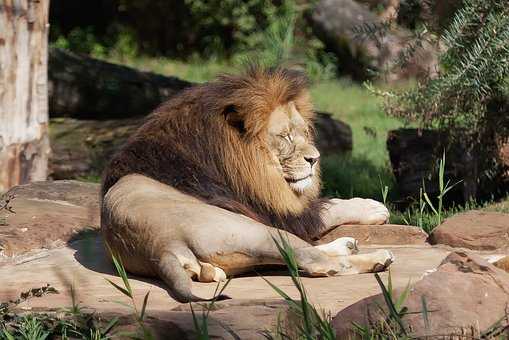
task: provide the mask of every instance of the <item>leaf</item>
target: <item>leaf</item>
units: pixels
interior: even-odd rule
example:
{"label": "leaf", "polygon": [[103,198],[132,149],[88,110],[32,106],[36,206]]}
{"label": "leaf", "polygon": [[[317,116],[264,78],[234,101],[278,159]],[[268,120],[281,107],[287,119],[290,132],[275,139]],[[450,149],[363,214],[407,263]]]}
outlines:
{"label": "leaf", "polygon": [[119,319],[118,317],[114,317],[106,326],[102,333],[102,335],[105,335],[110,332],[113,328],[118,323]]}
{"label": "leaf", "polygon": [[112,281],[106,278],[104,279],[109,282],[112,285],[118,290],[128,297],[132,298],[131,294],[124,288],[118,285]]}
{"label": "leaf", "polygon": [[3,334],[7,340],[15,340],[15,337],[11,334],[4,328],[3,330]]}
{"label": "leaf", "polygon": [[427,308],[426,300],[424,294],[421,298],[422,312],[425,327],[426,333],[428,333],[430,329],[429,312]]}
{"label": "leaf", "polygon": [[380,277],[377,273],[374,273],[375,277],[382,291],[383,296],[387,306],[388,307],[390,316],[397,322],[400,327],[401,331],[406,335],[406,330],[400,317],[394,305],[392,299],[391,301],[390,296],[387,291],[387,290]]}
{"label": "leaf", "polygon": [[150,291],[148,291],[144,298],[142,308],[140,314],[140,320],[143,320],[145,315],[146,308]]}
{"label": "leaf", "polygon": [[435,208],[431,202],[431,199],[430,201],[429,197],[425,191],[423,194],[423,195],[429,207],[431,208],[435,215],[438,215],[438,211]]}
{"label": "leaf", "polygon": [[282,290],[278,287],[266,279],[267,278],[262,277],[262,279],[274,289],[290,306],[292,306],[298,310],[300,310],[299,306],[300,305],[296,302],[290,297]]}
{"label": "leaf", "polygon": [[410,291],[410,280],[409,280],[404,290],[398,298],[395,304],[396,308],[399,309],[406,300]]}

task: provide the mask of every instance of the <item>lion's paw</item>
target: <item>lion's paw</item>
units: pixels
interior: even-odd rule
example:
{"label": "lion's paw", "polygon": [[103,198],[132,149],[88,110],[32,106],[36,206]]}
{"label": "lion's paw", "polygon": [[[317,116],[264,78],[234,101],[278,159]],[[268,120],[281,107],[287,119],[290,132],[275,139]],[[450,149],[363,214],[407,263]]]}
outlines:
{"label": "lion's paw", "polygon": [[226,278],[226,273],[220,268],[208,263],[200,262],[201,270],[198,279],[201,282],[218,282],[225,281],[227,277]]}
{"label": "lion's paw", "polygon": [[341,237],[331,242],[314,247],[324,252],[330,256],[346,256],[358,253],[358,241],[351,237]]}
{"label": "lion's paw", "polygon": [[387,222],[390,216],[389,210],[381,203],[372,199],[355,198],[347,200],[332,199],[331,202],[335,209],[339,219],[343,221],[342,225],[347,223],[351,224],[376,225],[383,224]]}
{"label": "lion's paw", "polygon": [[213,281],[218,282],[226,281],[227,279],[226,273],[220,268],[219,267],[215,267],[215,274],[213,280]]}
{"label": "lion's paw", "polygon": [[395,258],[395,257],[391,251],[387,250],[377,250],[371,254],[375,263],[372,272],[380,272],[384,271],[394,262]]}

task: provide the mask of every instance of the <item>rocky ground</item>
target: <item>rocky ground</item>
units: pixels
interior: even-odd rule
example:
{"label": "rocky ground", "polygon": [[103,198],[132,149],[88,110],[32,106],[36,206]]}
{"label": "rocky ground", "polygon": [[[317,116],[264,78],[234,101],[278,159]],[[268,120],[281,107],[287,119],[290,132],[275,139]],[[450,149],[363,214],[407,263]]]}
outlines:
{"label": "rocky ground", "polygon": [[[71,286],[79,304],[105,315],[129,315],[131,310],[118,302],[128,303],[128,299],[108,283],[106,279],[121,283],[107,257],[99,234],[98,185],[68,180],[34,183],[13,188],[6,197],[13,197],[8,205],[10,212],[4,209],[0,214],[0,302],[16,299],[22,291],[51,284],[59,293],[31,299],[17,306],[21,311],[56,311],[72,305]],[[509,248],[509,215],[483,212],[471,212],[447,219],[430,238],[416,227],[388,225],[382,226],[343,226],[324,236],[322,243],[343,236],[354,236],[360,241],[361,252],[386,247],[394,252],[396,260],[391,269],[393,285],[400,292],[410,282],[413,288],[408,298],[409,308],[418,309],[423,295],[429,303],[432,331],[452,331],[474,325],[481,329],[488,327],[502,316],[509,301],[509,274],[487,262],[503,258]],[[274,329],[279,315],[285,315],[286,305],[279,296],[259,275],[264,276],[294,298],[298,298],[298,294],[284,270],[276,271],[272,270],[233,279],[224,292],[233,299],[219,302],[210,317],[210,333],[213,337],[229,339],[234,332],[242,339],[261,338],[261,331]],[[326,278],[302,278],[312,303],[335,316],[334,325],[340,339],[351,331],[352,321],[369,323],[365,312],[369,306],[381,299],[379,287],[372,274]],[[137,302],[140,306],[146,292],[150,291],[147,312],[149,324],[160,338],[193,338],[194,328],[189,306],[175,301],[169,297],[159,281],[131,276],[131,282]],[[212,296],[216,284],[194,283],[193,289],[199,296]],[[423,333],[422,318],[414,317],[409,321],[416,331]],[[383,273],[382,278],[386,281],[388,273]]]}

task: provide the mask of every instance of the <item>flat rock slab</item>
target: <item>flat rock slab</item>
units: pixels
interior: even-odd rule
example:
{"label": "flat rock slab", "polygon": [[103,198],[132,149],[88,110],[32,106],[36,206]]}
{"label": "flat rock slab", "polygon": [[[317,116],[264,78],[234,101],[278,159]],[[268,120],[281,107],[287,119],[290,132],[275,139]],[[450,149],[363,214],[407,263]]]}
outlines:
{"label": "flat rock slab", "polygon": [[[507,325],[507,319],[501,320],[506,315],[509,302],[509,274],[487,262],[477,255],[459,250],[450,254],[442,263],[435,272],[429,274],[420,281],[413,285],[403,304],[408,310],[415,313],[405,315],[402,319],[412,338],[423,338],[426,334],[433,338],[449,338],[448,334],[464,335],[460,338],[479,338],[479,332],[486,331],[498,321],[502,321],[503,325]],[[338,339],[354,338],[353,323],[363,326],[376,324],[385,319],[388,314],[382,293],[362,300],[343,310],[334,318],[333,323],[336,330]],[[423,310],[423,298],[428,312],[428,325],[425,325],[425,317],[419,312]],[[393,293],[397,296],[403,293],[400,289]],[[384,313],[379,312],[382,306]]]}
{"label": "flat rock slab", "polygon": [[358,240],[360,245],[425,245],[428,235],[420,228],[412,226],[402,225],[387,224],[383,225],[345,225],[339,226],[328,233],[322,236],[318,243],[322,244],[333,241],[338,238],[343,237],[352,237]]}
{"label": "flat rock slab", "polygon": [[468,212],[455,215],[447,219],[431,233],[429,241],[433,244],[442,244],[454,247],[458,247],[476,250],[498,250],[505,251],[509,250],[509,214],[493,212],[475,211],[468,211]]}
{"label": "flat rock slab", "polygon": [[[120,284],[120,279],[114,274],[111,264],[107,261],[101,239],[97,235],[92,237],[74,242],[68,247],[43,251],[28,260],[3,265],[0,269],[0,277],[2,281],[0,288],[0,301],[6,301],[17,298],[22,291],[50,284],[61,292],[58,294],[35,298],[23,303],[20,307],[45,310],[67,307],[71,305],[70,288],[73,284],[78,302],[99,312],[117,312],[128,313],[129,310],[117,302],[129,303],[127,299],[104,279],[108,278]],[[225,324],[242,335],[241,339],[260,338],[259,331],[273,328],[281,306],[273,300],[280,300],[280,296],[260,277],[254,274],[233,279],[225,291],[233,300],[218,302],[218,306],[234,304],[235,308],[225,307],[211,313],[212,318]],[[379,287],[372,274],[324,278],[303,278],[303,282],[306,287],[311,300],[315,305],[334,313],[363,298],[379,293]],[[436,268],[450,251],[444,249],[428,246],[402,246],[391,248],[397,258],[392,267],[393,282],[395,287],[404,287],[409,281],[417,282],[426,271]],[[143,278],[132,277],[131,282],[137,302],[141,305],[144,295],[150,291],[147,315],[177,323],[181,329],[192,329],[192,318],[182,305],[169,297],[159,281]],[[285,272],[264,272],[265,277],[294,298],[298,298],[298,293]],[[193,292],[200,296],[211,297],[217,284],[193,283]],[[228,338],[223,327],[218,326],[213,332],[222,338]],[[168,315],[170,310],[178,316]],[[374,249],[365,249],[360,251],[371,251]]]}
{"label": "flat rock slab", "polygon": [[3,210],[0,214],[3,223],[0,227],[0,264],[2,261],[1,256],[10,257],[18,255],[42,248],[52,248],[60,246],[71,239],[77,233],[89,228],[97,228],[99,224],[99,185],[90,183],[64,180],[51,182],[37,182],[12,188],[5,197],[12,197],[10,205],[14,213]]}

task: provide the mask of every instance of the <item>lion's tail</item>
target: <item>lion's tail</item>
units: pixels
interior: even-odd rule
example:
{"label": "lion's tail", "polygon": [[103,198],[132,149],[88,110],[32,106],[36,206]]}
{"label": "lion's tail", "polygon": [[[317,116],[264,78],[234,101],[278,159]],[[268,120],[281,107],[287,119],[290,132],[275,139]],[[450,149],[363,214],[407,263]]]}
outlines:
{"label": "lion's tail", "polygon": [[167,291],[174,299],[182,303],[202,301],[210,301],[214,300],[219,301],[231,298],[225,295],[221,295],[208,299],[199,297],[193,294],[191,290],[192,283],[191,279],[175,255],[167,251],[161,258],[158,265],[158,269],[160,277],[168,287]]}

